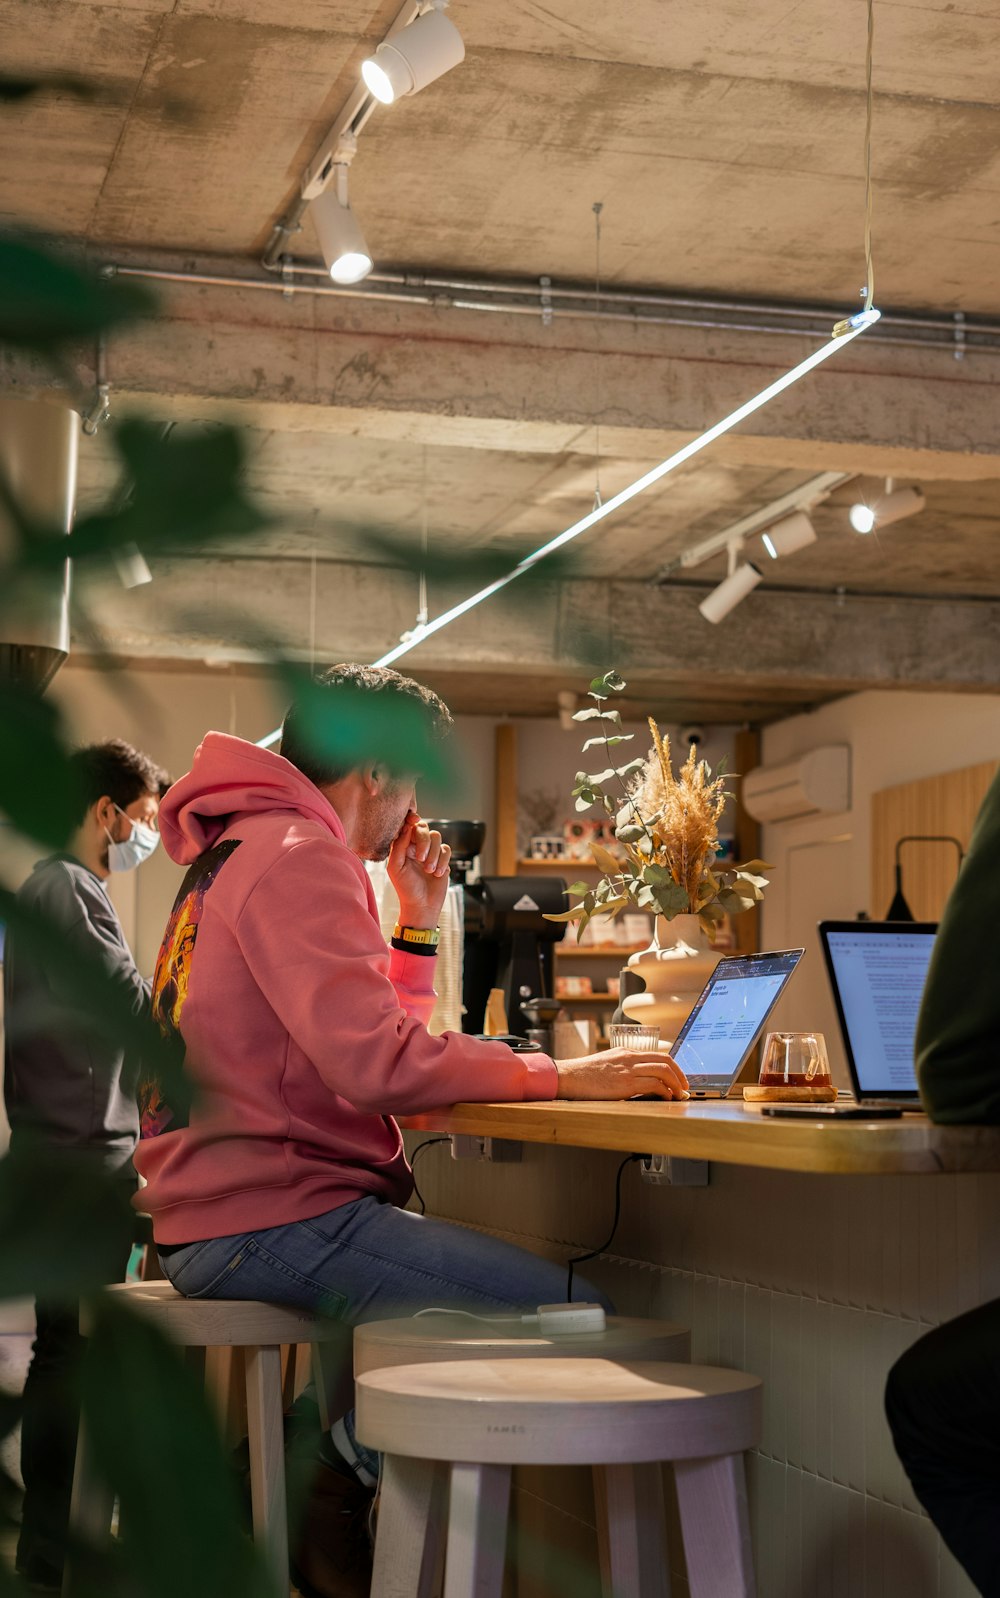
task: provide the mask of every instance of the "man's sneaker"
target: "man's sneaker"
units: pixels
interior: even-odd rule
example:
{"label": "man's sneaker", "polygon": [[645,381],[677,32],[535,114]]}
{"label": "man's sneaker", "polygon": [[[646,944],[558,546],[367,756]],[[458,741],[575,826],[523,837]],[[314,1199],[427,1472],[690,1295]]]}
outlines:
{"label": "man's sneaker", "polygon": [[369,1598],[372,1574],[372,1545],[368,1527],[375,1493],[345,1474],[321,1462],[314,1478],[300,1519],[291,1568],[293,1582],[305,1598]]}

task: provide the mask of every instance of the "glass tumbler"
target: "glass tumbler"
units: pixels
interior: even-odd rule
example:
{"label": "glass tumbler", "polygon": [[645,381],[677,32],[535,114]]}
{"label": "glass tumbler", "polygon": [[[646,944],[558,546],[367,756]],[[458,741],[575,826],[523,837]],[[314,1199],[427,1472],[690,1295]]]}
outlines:
{"label": "glass tumbler", "polygon": [[831,1082],[830,1070],[825,1040],[822,1034],[799,1032],[773,1032],[766,1035],[762,1052],[759,1079],[760,1087],[795,1088],[828,1086]]}
{"label": "glass tumbler", "polygon": [[658,1052],[660,1027],[631,1023],[615,1023],[609,1026],[609,1040],[611,1048],[622,1047],[639,1052]]}

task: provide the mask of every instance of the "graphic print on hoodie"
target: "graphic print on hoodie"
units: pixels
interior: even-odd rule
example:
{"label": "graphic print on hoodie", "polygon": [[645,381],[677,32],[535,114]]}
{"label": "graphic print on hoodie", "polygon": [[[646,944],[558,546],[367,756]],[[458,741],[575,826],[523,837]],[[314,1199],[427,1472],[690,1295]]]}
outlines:
{"label": "graphic print on hoodie", "polygon": [[[165,1040],[176,1045],[179,1063],[183,1062],[184,1046],[181,1034],[181,1019],[188,992],[199,925],[204,911],[205,897],[225,862],[240,845],[241,839],[231,839],[210,848],[188,869],[176,897],[160,948],[153,979],[151,1004],[152,1016]],[[146,1138],[158,1136],[168,1128],[186,1124],[186,1119],[164,1099],[161,1084],[155,1076],[146,1076],[139,1086],[140,1136]]]}

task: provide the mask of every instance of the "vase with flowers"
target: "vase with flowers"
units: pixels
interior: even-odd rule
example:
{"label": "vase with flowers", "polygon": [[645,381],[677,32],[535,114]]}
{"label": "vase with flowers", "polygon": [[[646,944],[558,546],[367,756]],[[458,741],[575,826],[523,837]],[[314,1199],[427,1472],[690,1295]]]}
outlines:
{"label": "vase with flowers", "polygon": [[573,883],[567,891],[578,902],[550,919],[577,923],[579,933],[595,914],[615,917],[628,907],[654,915],[654,936],[649,948],[631,957],[628,964],[642,976],[646,990],[626,998],[623,1008],[632,1020],[660,1025],[661,1033],[673,1037],[719,958],[708,941],[726,917],[738,915],[762,901],[769,868],[761,860],[723,866],[719,858],[718,824],[730,795],[723,772],[714,772],[691,745],[685,764],[674,774],[668,738],[650,717],[651,746],[648,755],[621,762],[617,750],[635,737],[623,731],[621,714],[608,703],[627,686],[612,670],[590,683],[589,696],[595,703],[574,716],[589,732],[582,750],[600,749],[606,764],[598,773],[578,772],[572,796],[580,813],[599,805],[611,822],[621,857],[595,841],[590,849],[602,875],[596,884]]}

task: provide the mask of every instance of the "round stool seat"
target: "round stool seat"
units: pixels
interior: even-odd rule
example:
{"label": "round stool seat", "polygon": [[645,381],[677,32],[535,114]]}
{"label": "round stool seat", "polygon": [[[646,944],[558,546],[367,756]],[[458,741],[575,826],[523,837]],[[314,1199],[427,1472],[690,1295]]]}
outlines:
{"label": "round stool seat", "polygon": [[609,1464],[698,1459],[739,1454],[758,1443],[761,1426],[761,1381],[745,1372],[676,1363],[619,1362],[602,1358],[528,1358],[427,1363],[371,1371],[357,1379],[356,1434],[366,1446],[389,1454],[428,1460],[490,1464]]}
{"label": "round stool seat", "polygon": [[368,1322],[354,1328],[354,1368],[356,1376],[389,1366],[487,1358],[536,1359],[593,1357],[630,1361],[686,1362],[690,1353],[690,1331],[680,1324],[639,1317],[609,1317],[605,1331],[554,1336],[539,1333],[538,1327],[503,1319],[489,1325],[452,1312]]}
{"label": "round stool seat", "polygon": [[[184,1347],[261,1347],[314,1342],[343,1337],[343,1328],[339,1322],[326,1320],[302,1309],[254,1300],[187,1298],[166,1281],[113,1284],[103,1291],[125,1300],[130,1308],[155,1323],[165,1336]],[[85,1305],[81,1315],[81,1331],[87,1335],[88,1319]]]}

